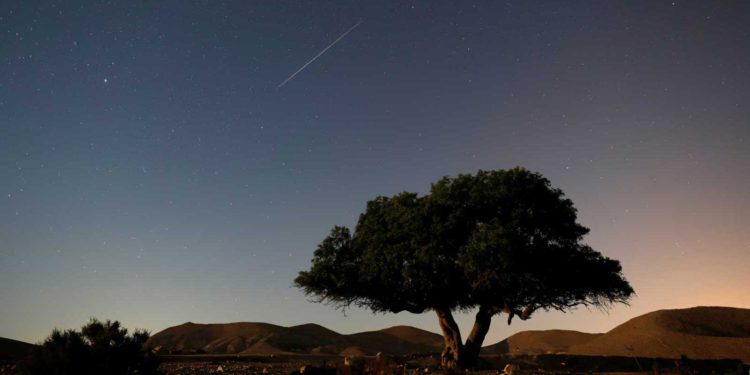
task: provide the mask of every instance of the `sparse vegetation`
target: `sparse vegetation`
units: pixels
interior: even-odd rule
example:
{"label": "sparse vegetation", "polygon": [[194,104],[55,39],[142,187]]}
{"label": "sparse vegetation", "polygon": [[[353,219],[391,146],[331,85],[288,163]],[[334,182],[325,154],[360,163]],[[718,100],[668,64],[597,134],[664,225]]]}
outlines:
{"label": "sparse vegetation", "polygon": [[158,374],[158,360],[144,346],[149,337],[148,331],[137,330],[131,334],[116,321],[109,321],[101,322],[92,318],[80,331],[72,330],[61,331],[56,330],[38,347],[33,350],[30,360],[22,367],[22,373],[30,375],[45,374],[56,374],[60,375],[75,374],[81,375],[90,374]]}

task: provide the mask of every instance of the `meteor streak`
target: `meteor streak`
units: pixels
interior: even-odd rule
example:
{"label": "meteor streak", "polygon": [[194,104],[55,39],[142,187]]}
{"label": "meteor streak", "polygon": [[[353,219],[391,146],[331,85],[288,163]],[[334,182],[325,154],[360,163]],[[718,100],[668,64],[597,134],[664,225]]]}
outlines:
{"label": "meteor streak", "polygon": [[309,65],[322,55],[342,39],[348,34],[360,25],[364,21],[360,20],[342,34],[325,48],[312,58],[296,71],[292,74],[285,80],[278,85],[276,89],[279,89],[291,80]]}

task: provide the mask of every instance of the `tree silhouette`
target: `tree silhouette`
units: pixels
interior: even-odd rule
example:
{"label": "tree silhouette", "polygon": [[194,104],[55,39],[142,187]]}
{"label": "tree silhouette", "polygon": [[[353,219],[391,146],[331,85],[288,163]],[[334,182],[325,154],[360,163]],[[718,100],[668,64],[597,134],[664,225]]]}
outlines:
{"label": "tree silhouette", "polygon": [[137,330],[129,336],[127,329],[121,327],[119,322],[108,320],[104,323],[92,318],[80,331],[70,330],[62,331],[56,330],[38,347],[33,350],[30,359],[23,369],[22,373],[29,374],[136,374],[159,374],[157,359],[144,346],[149,337],[148,332]]}
{"label": "tree silhouette", "polygon": [[[368,202],[365,212],[360,216],[353,235],[344,227],[335,226],[315,251],[310,270],[299,272],[294,284],[318,302],[325,302],[341,308],[353,305],[368,308],[375,312],[436,312],[446,345],[441,355],[443,367],[475,368],[482,344],[493,316],[505,313],[509,325],[513,318],[528,319],[537,309],[566,311],[581,305],[606,308],[615,303],[627,303],[634,292],[622,274],[619,262],[603,256],[582,242],[582,237],[590,231],[577,222],[577,212],[572,203],[542,175],[520,168],[510,170],[480,171],[475,174],[444,178],[433,184],[429,194],[422,196],[406,192],[390,197],[378,197]],[[475,323],[465,343],[451,312],[476,309]]]}

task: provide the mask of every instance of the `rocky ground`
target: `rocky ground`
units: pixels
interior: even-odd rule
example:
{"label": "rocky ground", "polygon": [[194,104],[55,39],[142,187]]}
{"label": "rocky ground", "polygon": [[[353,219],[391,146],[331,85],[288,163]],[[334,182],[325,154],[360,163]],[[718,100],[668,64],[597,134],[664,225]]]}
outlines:
{"label": "rocky ground", "polygon": [[15,362],[11,361],[0,361],[0,374],[12,374],[16,373],[17,368],[17,364]]}
{"label": "rocky ground", "polygon": [[257,363],[237,361],[225,361],[166,362],[159,367],[166,375],[219,374],[256,375],[288,375],[292,372],[298,369],[300,364],[288,363],[279,363],[270,365],[263,363]]}
{"label": "rocky ground", "polygon": [[[346,367],[342,358],[299,358],[293,357],[269,359],[233,357],[217,358],[194,357],[192,358],[166,358],[161,367],[165,374],[242,374],[265,375],[434,375],[445,374],[439,368],[437,358],[431,357],[419,357],[388,359],[382,365],[374,358],[361,359],[361,363]],[[484,370],[467,372],[471,375],[498,375],[502,374],[525,375],[538,374],[542,375],[559,374],[567,375],[590,374],[712,374],[747,375],[750,371],[750,367],[736,360],[713,360],[709,361],[613,357],[591,357],[548,355],[537,356],[499,356],[487,357],[482,360]],[[458,375],[456,371],[448,375]],[[468,375],[461,371],[459,375]]]}
{"label": "rocky ground", "polygon": [[260,357],[237,357],[227,356],[223,357],[191,356],[173,356],[164,358],[160,368],[165,374],[239,374],[268,375],[360,375],[364,374],[417,375],[436,374],[437,364],[432,358],[423,358],[413,359],[405,366],[392,359],[361,358],[363,357],[351,358],[345,363],[344,358],[338,357],[302,356]]}
{"label": "rocky ground", "polygon": [[[366,358],[350,367],[344,366],[344,359],[339,357],[317,357],[311,356],[265,357],[210,356],[164,356],[159,369],[166,375],[234,374],[239,375],[440,375],[444,373],[440,370],[435,357],[418,357],[387,359],[387,367],[383,367],[373,358]],[[482,365],[485,370],[458,374],[454,372],[448,375],[503,375],[503,369],[515,375],[548,375],[552,374],[575,375],[606,374],[683,374],[688,375],[708,374],[750,375],[750,367],[736,360],[719,360],[707,361],[612,357],[589,357],[554,355],[540,355],[536,356],[496,356],[483,358]],[[0,375],[17,374],[17,362],[0,360]]]}

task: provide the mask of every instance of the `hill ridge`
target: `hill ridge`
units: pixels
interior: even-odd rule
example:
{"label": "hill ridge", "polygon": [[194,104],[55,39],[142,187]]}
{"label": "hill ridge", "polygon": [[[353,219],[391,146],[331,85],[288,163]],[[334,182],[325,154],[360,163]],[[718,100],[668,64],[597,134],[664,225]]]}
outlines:
{"label": "hill ridge", "polygon": [[750,309],[715,306],[697,306],[688,308],[656,310],[631,319],[586,343],[574,345],[570,348],[571,354],[676,358],[684,355],[690,358],[713,359],[736,358],[750,364]]}
{"label": "hill ridge", "polygon": [[[547,353],[593,355],[678,358],[682,355],[698,359],[738,358],[750,364],[750,309],[715,306],[698,306],[689,308],[656,310],[633,318],[604,333],[590,333],[561,329],[521,331],[499,342],[483,347],[482,354],[542,354]],[[277,354],[281,353],[342,355],[349,354],[371,355],[380,352],[399,355],[418,353],[436,353],[442,350],[443,340],[441,335],[407,325],[398,325],[376,330],[343,335],[316,323],[308,323],[287,327],[259,322],[209,323],[187,323],[170,327],[154,335],[149,343],[169,352],[201,352],[221,354]]]}
{"label": "hill ridge", "polygon": [[348,334],[342,334],[315,323],[307,323],[290,326],[283,326],[259,322],[211,323],[194,323],[188,322],[180,325],[169,327],[153,335],[148,344],[168,352],[227,354],[325,354],[338,355],[343,353],[372,354],[379,352],[390,354],[430,353],[439,351],[442,346],[442,336],[431,332],[408,326],[396,326],[379,330]]}
{"label": "hill ridge", "polygon": [[36,345],[25,342],[18,340],[8,338],[0,337],[0,359],[14,359],[21,358],[27,356]]}

